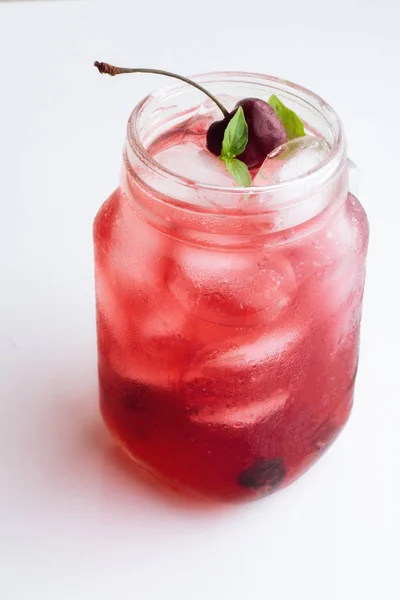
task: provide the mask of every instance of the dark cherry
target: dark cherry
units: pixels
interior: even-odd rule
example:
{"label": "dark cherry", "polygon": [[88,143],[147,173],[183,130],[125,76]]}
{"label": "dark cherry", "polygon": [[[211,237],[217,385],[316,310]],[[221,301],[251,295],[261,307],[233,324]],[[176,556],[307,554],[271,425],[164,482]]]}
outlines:
{"label": "dark cherry", "polygon": [[222,143],[224,135],[225,130],[228,124],[234,115],[236,111],[236,109],[223,119],[218,121],[215,121],[209,126],[206,137],[206,146],[209,151],[216,156],[220,156],[222,148]]}
{"label": "dark cherry", "polygon": [[240,105],[243,109],[244,114],[248,127],[248,143],[243,153],[237,157],[250,168],[259,167],[270,152],[278,146],[287,141],[287,136],[283,124],[276,115],[272,107],[266,102],[260,99],[253,98],[249,98],[239,101],[232,112],[222,120],[212,123],[208,130],[206,144],[209,151],[218,156],[221,154],[223,136],[227,125],[236,112]]}
{"label": "dark cherry", "polygon": [[240,486],[248,488],[258,489],[267,487],[269,492],[270,492],[277,488],[282,482],[286,476],[286,472],[282,458],[267,459],[265,458],[259,458],[254,461],[253,464],[239,474],[237,481]]}

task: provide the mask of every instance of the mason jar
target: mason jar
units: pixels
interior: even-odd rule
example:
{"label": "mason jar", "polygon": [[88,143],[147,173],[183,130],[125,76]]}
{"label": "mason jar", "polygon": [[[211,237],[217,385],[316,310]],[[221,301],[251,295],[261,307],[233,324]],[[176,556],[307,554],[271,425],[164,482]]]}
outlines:
{"label": "mason jar", "polygon": [[274,93],[301,117],[309,133],[328,142],[329,152],[316,167],[281,182],[242,188],[207,175],[204,142],[206,129],[218,116],[218,109],[195,88],[182,84],[161,88],[140,102],[129,117],[120,185],[98,211],[94,227],[100,409],[106,425],[120,446],[139,465],[171,487],[222,500],[253,500],[289,484],[311,466],[332,443],[347,421],[351,411],[358,360],[360,323],[368,236],[367,216],[359,202],[349,191],[346,146],[341,122],[331,107],[315,94],[292,83],[263,75],[244,73],[214,73],[194,79],[229,104],[247,96],[267,99]]}

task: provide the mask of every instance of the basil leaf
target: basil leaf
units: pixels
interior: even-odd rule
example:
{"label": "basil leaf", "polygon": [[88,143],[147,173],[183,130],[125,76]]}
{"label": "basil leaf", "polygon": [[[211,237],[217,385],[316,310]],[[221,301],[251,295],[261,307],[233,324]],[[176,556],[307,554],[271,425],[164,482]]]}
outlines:
{"label": "basil leaf", "polygon": [[288,139],[289,140],[299,137],[305,136],[304,124],[294,111],[285,106],[281,100],[275,95],[271,95],[268,102],[275,112],[277,116],[280,120],[284,126]]}
{"label": "basil leaf", "polygon": [[239,107],[235,114],[229,122],[225,130],[222,145],[221,157],[228,157],[232,158],[242,153],[247,145],[248,139],[248,126],[245,119],[243,108]]}
{"label": "basil leaf", "polygon": [[225,164],[227,170],[232,176],[236,183],[241,187],[248,187],[252,185],[252,181],[250,173],[246,164],[236,158],[221,156],[221,158]]}

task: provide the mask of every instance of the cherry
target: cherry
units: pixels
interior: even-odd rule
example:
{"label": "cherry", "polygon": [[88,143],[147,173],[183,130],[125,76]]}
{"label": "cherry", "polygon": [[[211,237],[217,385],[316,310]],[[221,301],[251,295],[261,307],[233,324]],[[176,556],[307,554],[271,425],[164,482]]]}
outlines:
{"label": "cherry", "polygon": [[93,64],[100,72],[113,76],[126,73],[150,73],[163,75],[177,79],[189,84],[201,91],[214,101],[224,116],[222,120],[212,123],[207,131],[206,142],[207,149],[215,155],[220,156],[225,129],[237,110],[241,105],[248,127],[248,141],[244,152],[237,157],[250,168],[255,168],[260,166],[268,154],[277,147],[287,141],[287,137],[284,126],[275,113],[274,109],[266,102],[260,99],[249,98],[239,101],[233,111],[229,113],[217,98],[199,84],[183,76],[163,70],[138,68],[124,68],[97,61]]}
{"label": "cherry", "polygon": [[268,491],[270,492],[277,488],[282,482],[286,475],[283,458],[277,458],[270,459],[262,458],[258,458],[246,469],[239,474],[237,481],[240,486],[249,488],[258,489],[268,486]]}
{"label": "cherry", "polygon": [[275,113],[274,109],[266,102],[260,99],[252,98],[247,98],[238,102],[233,111],[222,120],[212,123],[208,129],[206,141],[207,149],[218,157],[221,153],[222,145],[225,130],[229,122],[233,117],[239,107],[243,108],[244,115],[248,126],[248,143],[243,153],[237,157],[250,168],[259,167],[270,152],[278,146],[287,141],[287,137],[284,126]]}

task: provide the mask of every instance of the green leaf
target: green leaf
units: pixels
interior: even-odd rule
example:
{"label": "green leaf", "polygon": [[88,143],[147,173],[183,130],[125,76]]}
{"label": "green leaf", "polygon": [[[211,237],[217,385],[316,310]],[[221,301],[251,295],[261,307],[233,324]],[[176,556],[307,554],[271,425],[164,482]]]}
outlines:
{"label": "green leaf", "polygon": [[247,165],[235,157],[240,154],[245,150],[248,140],[248,128],[242,107],[240,106],[226,127],[222,144],[221,159],[224,163],[227,170],[232,176],[236,183],[241,187],[247,187],[252,185],[252,180]]}
{"label": "green leaf", "polygon": [[280,120],[284,126],[288,139],[289,140],[299,137],[306,136],[303,123],[294,111],[285,106],[281,100],[275,95],[271,95],[268,102],[275,112],[277,116]]}
{"label": "green leaf", "polygon": [[250,173],[246,164],[236,158],[221,156],[221,160],[225,163],[226,168],[232,176],[237,184],[241,187],[248,187],[252,185],[252,181]]}
{"label": "green leaf", "polygon": [[222,145],[221,157],[227,157],[232,158],[242,153],[247,145],[248,139],[248,128],[242,107],[240,106],[233,117],[229,122],[225,130]]}

